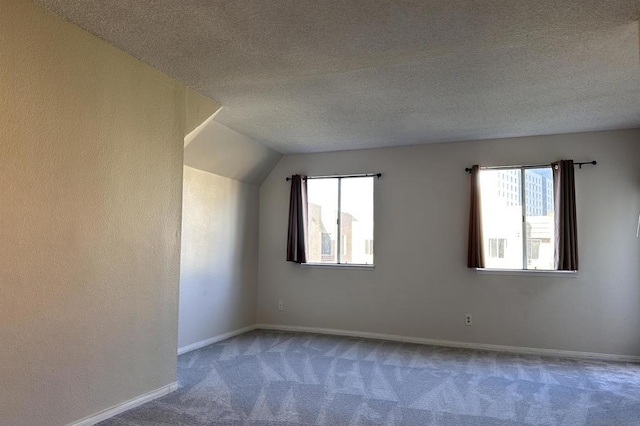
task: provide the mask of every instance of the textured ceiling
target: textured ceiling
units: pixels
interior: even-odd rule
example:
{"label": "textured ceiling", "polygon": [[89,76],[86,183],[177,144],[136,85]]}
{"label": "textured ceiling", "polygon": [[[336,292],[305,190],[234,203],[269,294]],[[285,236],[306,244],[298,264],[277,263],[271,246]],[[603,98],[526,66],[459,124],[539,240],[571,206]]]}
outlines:
{"label": "textured ceiling", "polygon": [[38,0],[37,2],[226,106],[215,119],[284,153],[326,151],[435,142],[640,127],[639,0],[233,0]]}

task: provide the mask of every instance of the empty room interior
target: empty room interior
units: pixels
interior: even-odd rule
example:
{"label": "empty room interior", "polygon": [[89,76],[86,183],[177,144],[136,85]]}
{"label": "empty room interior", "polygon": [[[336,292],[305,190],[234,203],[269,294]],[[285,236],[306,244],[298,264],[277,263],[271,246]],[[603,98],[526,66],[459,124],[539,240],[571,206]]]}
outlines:
{"label": "empty room interior", "polygon": [[0,426],[300,425],[558,425],[640,425],[640,2],[636,0],[298,0],[83,0],[1,0],[0,5]]}

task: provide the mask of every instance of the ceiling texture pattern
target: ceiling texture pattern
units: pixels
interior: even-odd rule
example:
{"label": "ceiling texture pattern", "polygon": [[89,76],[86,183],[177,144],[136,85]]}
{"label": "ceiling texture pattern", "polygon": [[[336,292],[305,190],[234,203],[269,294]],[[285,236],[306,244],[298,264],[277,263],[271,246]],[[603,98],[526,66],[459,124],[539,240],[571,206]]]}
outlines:
{"label": "ceiling texture pattern", "polygon": [[224,105],[216,120],[283,153],[328,151],[439,142],[640,127],[640,91],[639,0],[232,0],[36,0],[40,4]]}

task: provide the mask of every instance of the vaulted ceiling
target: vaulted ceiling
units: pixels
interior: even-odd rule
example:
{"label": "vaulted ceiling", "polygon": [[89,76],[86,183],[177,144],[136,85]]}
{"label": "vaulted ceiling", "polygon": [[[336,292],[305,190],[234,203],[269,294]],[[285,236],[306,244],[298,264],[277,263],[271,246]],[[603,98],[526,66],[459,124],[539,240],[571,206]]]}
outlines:
{"label": "vaulted ceiling", "polygon": [[640,68],[638,23],[640,0],[236,0],[232,1],[214,0],[36,0],[41,4],[138,58],[224,105],[215,120],[284,153],[338,150],[438,142],[640,127]]}

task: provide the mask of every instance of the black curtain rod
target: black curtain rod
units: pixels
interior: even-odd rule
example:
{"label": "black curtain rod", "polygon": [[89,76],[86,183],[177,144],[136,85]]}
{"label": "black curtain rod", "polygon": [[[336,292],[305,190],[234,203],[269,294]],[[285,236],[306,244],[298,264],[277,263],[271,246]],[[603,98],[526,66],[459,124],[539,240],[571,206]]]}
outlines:
{"label": "black curtain rod", "polygon": [[[535,165],[516,165],[506,166],[480,167],[480,169],[489,170],[509,169],[520,168],[531,168],[544,167],[551,166],[551,164],[539,164]],[[578,166],[581,169],[583,165],[596,165],[598,161],[594,161],[582,162],[574,162],[574,166]],[[470,173],[472,169],[470,168],[465,168],[465,172]]]}
{"label": "black curtain rod", "polygon": [[[344,178],[367,177],[375,177],[379,178],[383,175],[380,173],[370,173],[368,174],[360,174],[342,175],[338,175],[316,176],[307,176],[304,180],[312,179],[335,178]],[[292,177],[286,177],[286,181],[290,181]]]}

